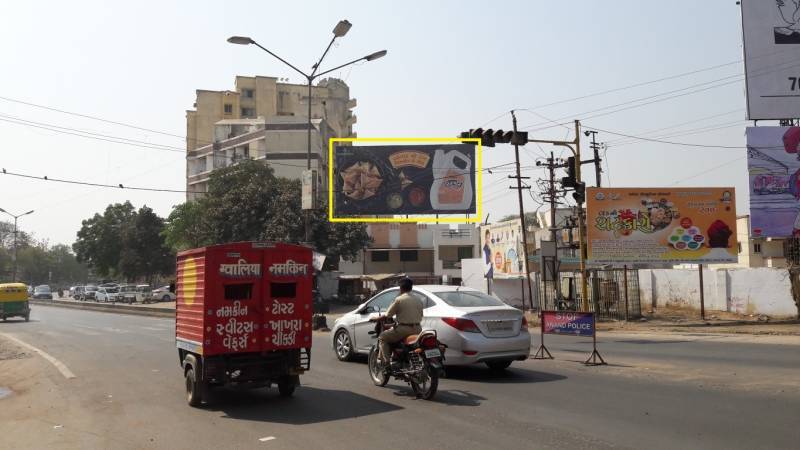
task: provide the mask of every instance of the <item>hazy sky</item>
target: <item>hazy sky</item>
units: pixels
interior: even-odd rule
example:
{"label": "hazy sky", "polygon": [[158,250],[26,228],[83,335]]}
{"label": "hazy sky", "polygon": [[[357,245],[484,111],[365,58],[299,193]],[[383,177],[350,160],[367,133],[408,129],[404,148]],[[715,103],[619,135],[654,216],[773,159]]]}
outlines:
{"label": "hazy sky", "polygon": [[[256,48],[226,44],[225,39],[234,34],[250,36],[300,67],[309,68],[324,49],[338,20],[347,18],[354,26],[325,59],[327,68],[384,48],[390,52],[385,58],[341,71],[358,103],[356,130],[359,136],[451,136],[473,127],[511,128],[509,114],[487,123],[512,108],[535,109],[517,112],[520,126],[536,130],[535,137],[566,138],[568,130],[561,127],[542,129],[545,119],[582,119],[587,126],[634,135],[682,124],[647,136],[696,131],[664,139],[684,142],[744,146],[744,83],[734,76],[742,74],[739,8],[733,0],[613,1],[483,1],[213,2],[209,1],[66,2],[4,1],[0,18],[0,96],[184,136],[186,109],[192,108],[196,89],[232,89],[235,74],[289,77],[291,82],[302,82],[295,73]],[[9,122],[20,119],[184,149],[183,139],[48,111],[0,99],[0,165],[10,171],[97,182],[184,190],[185,164],[182,152],[147,149],[62,134]],[[613,186],[737,186],[739,214],[748,211],[745,150],[705,149],[638,141],[625,145],[622,137],[599,132],[598,139],[609,143],[606,179]],[[72,243],[82,221],[111,203],[129,200],[137,207],[146,204],[165,217],[184,194],[147,193],[66,185],[0,175],[0,207],[16,213],[37,210],[20,221],[21,228],[54,243]],[[508,187],[507,173],[484,176],[484,195],[493,219],[517,211],[516,196]],[[635,105],[629,101],[698,85],[672,95],[713,87],[704,91],[596,117],[591,116]],[[720,67],[643,86],[536,109],[541,105],[716,66]],[[513,162],[513,147],[502,145],[485,151],[486,166]],[[527,145],[522,152],[523,165],[530,166],[550,148]],[[545,172],[528,168],[525,174],[537,179]],[[526,195],[527,210],[538,206]],[[620,107],[590,112],[621,103]]]}

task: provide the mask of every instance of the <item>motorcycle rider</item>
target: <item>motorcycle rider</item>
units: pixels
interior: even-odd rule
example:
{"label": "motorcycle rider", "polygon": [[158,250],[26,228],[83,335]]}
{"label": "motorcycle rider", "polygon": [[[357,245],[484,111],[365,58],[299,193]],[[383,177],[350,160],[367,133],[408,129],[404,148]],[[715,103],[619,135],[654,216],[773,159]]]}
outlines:
{"label": "motorcycle rider", "polygon": [[384,364],[388,364],[391,360],[391,344],[399,342],[408,336],[421,333],[421,322],[423,315],[423,303],[416,297],[411,295],[413,284],[412,280],[408,278],[404,278],[399,282],[400,293],[387,310],[385,314],[374,320],[396,317],[396,325],[393,329],[387,330],[380,334],[379,339],[379,360]]}

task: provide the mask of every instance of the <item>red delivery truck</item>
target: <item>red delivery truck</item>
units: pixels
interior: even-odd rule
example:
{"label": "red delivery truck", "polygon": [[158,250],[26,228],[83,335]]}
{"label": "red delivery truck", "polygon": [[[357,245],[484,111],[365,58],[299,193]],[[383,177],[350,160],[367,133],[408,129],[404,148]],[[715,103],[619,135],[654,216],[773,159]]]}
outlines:
{"label": "red delivery truck", "polygon": [[184,373],[188,403],[193,406],[200,406],[210,387],[228,385],[251,387],[268,387],[276,383],[282,396],[291,396],[299,382],[299,375],[310,369],[313,270],[311,249],[304,246],[278,243],[240,242],[194,249],[179,253],[177,259],[176,341],[180,363]]}

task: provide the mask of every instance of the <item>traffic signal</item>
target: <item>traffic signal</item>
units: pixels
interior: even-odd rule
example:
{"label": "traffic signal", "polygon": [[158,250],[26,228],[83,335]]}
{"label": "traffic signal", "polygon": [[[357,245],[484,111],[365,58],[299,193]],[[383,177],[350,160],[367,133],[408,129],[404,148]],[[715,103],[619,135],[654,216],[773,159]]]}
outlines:
{"label": "traffic signal", "polygon": [[480,138],[482,146],[493,147],[499,143],[504,143],[516,145],[525,145],[528,141],[528,133],[520,131],[508,131],[478,128],[476,129],[471,129],[467,132],[460,132],[460,138]]}
{"label": "traffic signal", "polygon": [[567,177],[563,177],[561,180],[562,186],[566,188],[577,188],[576,168],[575,164],[576,162],[575,157],[568,157],[566,165],[567,171]]}
{"label": "traffic signal", "polygon": [[575,184],[575,191],[572,195],[578,205],[580,205],[585,202],[585,190],[586,186],[585,182],[580,182]]}

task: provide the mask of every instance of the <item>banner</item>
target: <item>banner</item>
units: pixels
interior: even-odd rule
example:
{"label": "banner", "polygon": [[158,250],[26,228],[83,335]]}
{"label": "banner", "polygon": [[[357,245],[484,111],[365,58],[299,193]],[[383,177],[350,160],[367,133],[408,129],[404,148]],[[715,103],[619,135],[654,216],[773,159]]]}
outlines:
{"label": "banner", "polygon": [[800,95],[800,3],[788,0],[741,0],[748,116],[749,120],[800,118],[800,104],[797,100]]}
{"label": "banner", "polygon": [[526,267],[524,263],[524,255],[522,239],[522,228],[520,218],[495,224],[480,226],[482,256],[485,264],[485,277],[490,278],[504,279],[513,278],[522,278],[525,274]]}
{"label": "banner", "polygon": [[335,148],[334,161],[334,217],[348,216],[422,214],[467,214],[476,212],[475,185],[476,162],[475,157],[475,144],[448,144],[444,145],[339,146]]}
{"label": "banner", "polygon": [[587,188],[587,215],[588,259],[594,263],[669,263],[676,264],[735,263],[738,259],[736,233],[735,190],[731,188]]}
{"label": "banner", "polygon": [[746,131],[747,139],[750,200],[750,232],[753,237],[768,237],[783,238],[793,236],[800,236],[800,162],[798,150],[800,146],[800,127],[748,127]]}
{"label": "banner", "polygon": [[593,313],[589,312],[542,311],[543,331],[546,334],[555,334],[581,336],[592,337],[594,334],[594,322]]}

